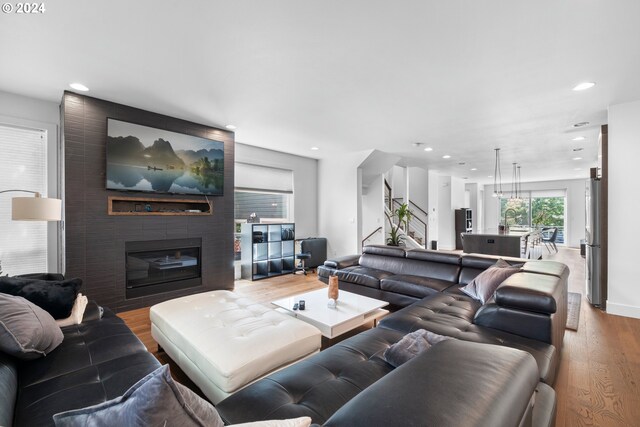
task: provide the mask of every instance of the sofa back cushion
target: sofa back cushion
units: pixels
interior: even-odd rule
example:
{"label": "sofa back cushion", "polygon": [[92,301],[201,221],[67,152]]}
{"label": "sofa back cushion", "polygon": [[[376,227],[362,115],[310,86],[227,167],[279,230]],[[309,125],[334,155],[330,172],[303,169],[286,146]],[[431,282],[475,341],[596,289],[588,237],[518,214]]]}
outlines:
{"label": "sofa back cushion", "polygon": [[457,254],[445,253],[436,251],[415,249],[406,251],[402,248],[383,246],[369,246],[364,248],[363,254],[360,258],[360,265],[366,267],[386,271],[395,274],[412,275],[448,281],[453,283],[457,283],[460,270],[461,257]]}
{"label": "sofa back cushion", "polygon": [[406,252],[407,262],[402,273],[411,275],[422,276],[435,279],[443,280],[454,283],[457,283],[458,278],[461,266],[461,257],[456,254],[446,253],[437,251],[418,249],[414,249]]}
{"label": "sofa back cushion", "polygon": [[363,247],[363,253],[359,260],[359,266],[380,270],[396,274],[401,270],[405,257],[405,252],[404,248],[381,245],[371,245]]}
{"label": "sofa back cushion", "polygon": [[18,380],[16,360],[5,354],[0,351],[0,426],[11,426],[13,423],[15,402],[16,403]]}

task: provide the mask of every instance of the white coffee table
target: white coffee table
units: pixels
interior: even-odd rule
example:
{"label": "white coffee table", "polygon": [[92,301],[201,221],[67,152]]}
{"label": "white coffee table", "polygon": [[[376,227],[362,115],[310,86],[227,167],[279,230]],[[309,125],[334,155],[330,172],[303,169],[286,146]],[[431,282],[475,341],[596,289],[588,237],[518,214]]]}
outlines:
{"label": "white coffee table", "polygon": [[[381,308],[388,305],[388,302],[383,301],[340,290],[336,308],[332,309],[327,306],[328,299],[327,288],[322,288],[317,290],[274,301],[272,303],[289,314],[318,328],[324,337],[333,338],[352,330],[370,321],[375,321],[388,314],[388,310]],[[305,300],[306,310],[293,310],[293,305],[301,300]]]}

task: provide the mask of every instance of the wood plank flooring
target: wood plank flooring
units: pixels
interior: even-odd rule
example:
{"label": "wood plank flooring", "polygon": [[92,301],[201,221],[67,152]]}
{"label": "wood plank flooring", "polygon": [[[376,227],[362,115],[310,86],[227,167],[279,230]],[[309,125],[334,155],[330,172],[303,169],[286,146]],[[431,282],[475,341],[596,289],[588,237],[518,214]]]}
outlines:
{"label": "wood plank flooring", "polygon": [[[640,426],[640,320],[610,315],[589,305],[583,295],[578,331],[566,330],[557,379],[554,387],[557,393],[558,405],[556,427],[595,426]],[[236,291],[261,303],[319,288],[324,286],[314,275],[302,276],[289,275],[255,282],[236,281]],[[144,308],[119,314],[153,354],[163,363],[170,363],[166,354],[157,351],[157,346],[150,334],[149,309]],[[548,257],[545,252],[545,259],[553,259],[567,264],[570,268],[569,291],[584,294],[584,260],[575,249],[560,248],[559,252]],[[195,388],[173,363],[171,367],[178,380]]]}

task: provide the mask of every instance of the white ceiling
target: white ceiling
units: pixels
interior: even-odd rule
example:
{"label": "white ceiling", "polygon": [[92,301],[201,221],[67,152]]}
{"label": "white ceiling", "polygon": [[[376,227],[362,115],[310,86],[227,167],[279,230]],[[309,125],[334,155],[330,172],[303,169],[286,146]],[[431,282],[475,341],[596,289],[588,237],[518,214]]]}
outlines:
{"label": "white ceiling", "polygon": [[[0,90],[59,102],[69,83],[79,81],[91,88],[89,95],[207,124],[237,126],[236,141],[316,158],[333,158],[343,152],[376,149],[405,157],[407,164],[428,167],[473,181],[488,182],[493,170],[494,147],[502,148],[503,181],[509,181],[512,161],[521,162],[523,181],[588,177],[588,168],[596,164],[599,126],[607,122],[607,105],[640,99],[640,1],[634,0],[500,0],[394,1],[370,0],[140,1],[101,1],[69,0],[47,3],[44,15],[0,14]],[[582,81],[596,81],[596,87],[581,93],[570,90]],[[429,154],[411,144],[419,141],[435,149]],[[572,124],[588,120],[591,126],[575,131]],[[584,148],[575,162],[573,148]],[[588,138],[581,143],[570,140],[580,135]]]}

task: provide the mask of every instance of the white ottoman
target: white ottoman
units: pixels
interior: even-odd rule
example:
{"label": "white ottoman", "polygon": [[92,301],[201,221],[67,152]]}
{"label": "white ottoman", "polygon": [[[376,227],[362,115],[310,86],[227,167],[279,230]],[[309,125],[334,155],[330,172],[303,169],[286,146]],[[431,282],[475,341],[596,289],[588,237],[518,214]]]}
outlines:
{"label": "white ottoman", "polygon": [[152,306],[150,311],[151,331],[154,339],[214,404],[262,377],[307,357],[319,351],[321,343],[321,335],[318,329],[302,321],[263,306],[229,291],[212,291],[175,299]]}

